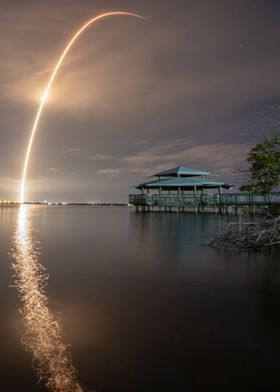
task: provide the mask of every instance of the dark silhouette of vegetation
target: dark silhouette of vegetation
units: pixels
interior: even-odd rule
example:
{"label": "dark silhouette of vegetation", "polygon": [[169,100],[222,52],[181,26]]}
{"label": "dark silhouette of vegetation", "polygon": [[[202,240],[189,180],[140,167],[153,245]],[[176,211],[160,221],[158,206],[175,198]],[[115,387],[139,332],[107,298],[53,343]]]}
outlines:
{"label": "dark silhouette of vegetation", "polygon": [[253,250],[254,251],[259,251],[261,250],[279,248],[280,244],[280,217],[273,219],[268,219],[262,222],[256,223],[258,222],[232,222],[217,234],[213,235],[213,239],[209,245],[222,249],[245,251]]}
{"label": "dark silhouette of vegetation", "polygon": [[266,138],[255,146],[249,153],[247,159],[249,166],[249,173],[250,179],[248,183],[241,186],[240,191],[253,192],[268,193],[276,189],[280,184],[280,134],[277,132],[273,132],[271,136]]}

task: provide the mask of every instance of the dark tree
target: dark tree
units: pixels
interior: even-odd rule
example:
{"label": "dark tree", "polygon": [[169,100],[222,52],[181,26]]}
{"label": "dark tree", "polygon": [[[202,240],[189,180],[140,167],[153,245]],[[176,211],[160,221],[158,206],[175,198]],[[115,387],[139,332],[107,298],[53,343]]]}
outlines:
{"label": "dark tree", "polygon": [[280,185],[280,133],[274,132],[271,136],[266,138],[255,146],[249,153],[247,159],[249,166],[249,173],[250,179],[248,183],[241,186],[240,190],[243,191],[252,192],[269,193]]}

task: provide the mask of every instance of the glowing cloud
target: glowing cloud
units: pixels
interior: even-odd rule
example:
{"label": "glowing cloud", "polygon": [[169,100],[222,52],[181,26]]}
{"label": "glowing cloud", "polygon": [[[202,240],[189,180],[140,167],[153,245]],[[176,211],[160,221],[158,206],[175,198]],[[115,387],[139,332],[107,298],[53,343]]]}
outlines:
{"label": "glowing cloud", "polygon": [[52,73],[46,88],[42,96],[40,105],[36,114],[28,144],[23,167],[23,171],[21,180],[20,195],[20,202],[23,203],[25,198],[25,184],[28,166],[32,147],[33,141],[38,125],[43,109],[47,99],[48,95],[57,73],[61,66],[65,57],[71,48],[74,43],[83,32],[91,25],[101,19],[105,18],[109,16],[120,15],[124,15],[136,17],[147,21],[148,19],[140,15],[133,13],[122,11],[113,11],[115,12],[110,12],[99,15],[91,19],[84,24],[80,28],[74,35],[68,43],[62,53]]}

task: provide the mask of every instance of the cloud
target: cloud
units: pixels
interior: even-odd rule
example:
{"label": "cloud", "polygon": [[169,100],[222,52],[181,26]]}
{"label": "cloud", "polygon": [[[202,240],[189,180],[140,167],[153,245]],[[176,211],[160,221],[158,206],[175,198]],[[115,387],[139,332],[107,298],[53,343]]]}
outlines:
{"label": "cloud", "polygon": [[101,169],[97,170],[97,173],[103,175],[115,176],[119,176],[120,175],[120,171],[121,170],[112,168],[108,168],[106,169]]}
{"label": "cloud", "polygon": [[54,173],[58,173],[62,171],[63,170],[59,168],[49,167],[51,168],[47,168],[46,171]]}
{"label": "cloud", "polygon": [[173,150],[177,151],[182,145],[186,145],[189,141],[186,139],[175,139],[147,149],[145,149],[131,156],[124,157],[123,159],[128,162],[135,164],[139,164],[141,165],[144,163],[149,163],[164,159],[169,159],[168,157],[175,155],[170,152]]}
{"label": "cloud", "polygon": [[168,169],[169,169],[176,166],[176,162],[167,162],[167,163],[156,165],[152,167],[148,168],[141,167],[131,168],[127,170],[131,173],[140,173],[147,176],[152,176],[154,173]]}
{"label": "cloud", "polygon": [[[189,166],[200,169],[209,170],[209,166],[214,173],[229,175],[236,171],[243,161],[248,152],[250,145],[242,144],[208,144],[184,148],[179,144],[176,145],[178,151],[172,152],[167,152],[171,145],[165,145],[152,148],[136,154],[136,155],[124,158],[127,161],[136,166],[136,168],[129,169],[132,172],[140,172],[148,174],[155,171],[167,169],[178,165]],[[148,166],[154,165],[152,169],[146,167]],[[161,164],[157,164],[158,161],[166,163]],[[176,144],[172,144],[173,149]]]}
{"label": "cloud", "polygon": [[64,149],[63,153],[66,154],[72,154],[81,153],[85,152],[85,149],[80,147],[76,147],[72,148],[68,148]]}
{"label": "cloud", "polygon": [[[155,1],[119,0],[118,7],[135,11],[148,16],[153,23],[147,23],[131,18],[119,17],[103,20],[84,33],[69,53],[55,80],[40,123],[40,128],[32,152],[29,178],[41,178],[41,182],[29,187],[44,198],[51,198],[54,193],[66,199],[70,193],[75,193],[75,198],[82,200],[90,198],[97,193],[100,200],[118,197],[125,200],[127,187],[138,178],[172,166],[181,165],[204,169],[226,177],[232,176],[240,162],[245,162],[249,142],[256,142],[262,138],[261,130],[280,129],[280,81],[279,77],[280,57],[278,38],[280,29],[277,6],[264,7],[255,2],[234,1],[229,7],[221,1],[203,2],[175,0],[171,2]],[[81,0],[39,1],[1,0],[0,44],[1,48],[0,78],[1,100],[0,130],[2,142],[0,146],[2,177],[15,178],[20,172],[23,159],[22,154],[29,135],[30,125],[51,72],[65,44],[80,24],[91,16],[116,7],[114,0]],[[17,191],[7,179],[3,184],[1,193]],[[46,168],[51,169],[46,177]],[[76,174],[67,179],[71,172]],[[61,172],[53,170],[61,167]]]}
{"label": "cloud", "polygon": [[110,155],[103,154],[99,153],[98,153],[91,155],[89,158],[89,160],[95,161],[99,161],[108,160],[114,158]]}

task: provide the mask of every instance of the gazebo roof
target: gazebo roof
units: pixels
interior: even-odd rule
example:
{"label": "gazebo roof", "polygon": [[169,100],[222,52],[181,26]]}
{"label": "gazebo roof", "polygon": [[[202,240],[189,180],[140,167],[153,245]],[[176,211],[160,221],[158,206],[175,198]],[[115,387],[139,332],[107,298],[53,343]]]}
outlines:
{"label": "gazebo roof", "polygon": [[195,169],[191,168],[183,167],[180,166],[173,168],[154,174],[153,176],[158,177],[184,177],[203,176],[210,175],[210,173]]}
{"label": "gazebo roof", "polygon": [[161,188],[163,190],[177,190],[179,187],[183,190],[192,190],[196,187],[198,189],[204,188],[205,189],[217,188],[221,187],[225,189],[229,189],[232,185],[221,182],[216,181],[206,180],[202,178],[193,178],[191,179],[187,178],[178,177],[174,178],[170,178],[149,181],[142,183],[134,188],[141,189],[157,189]]}

